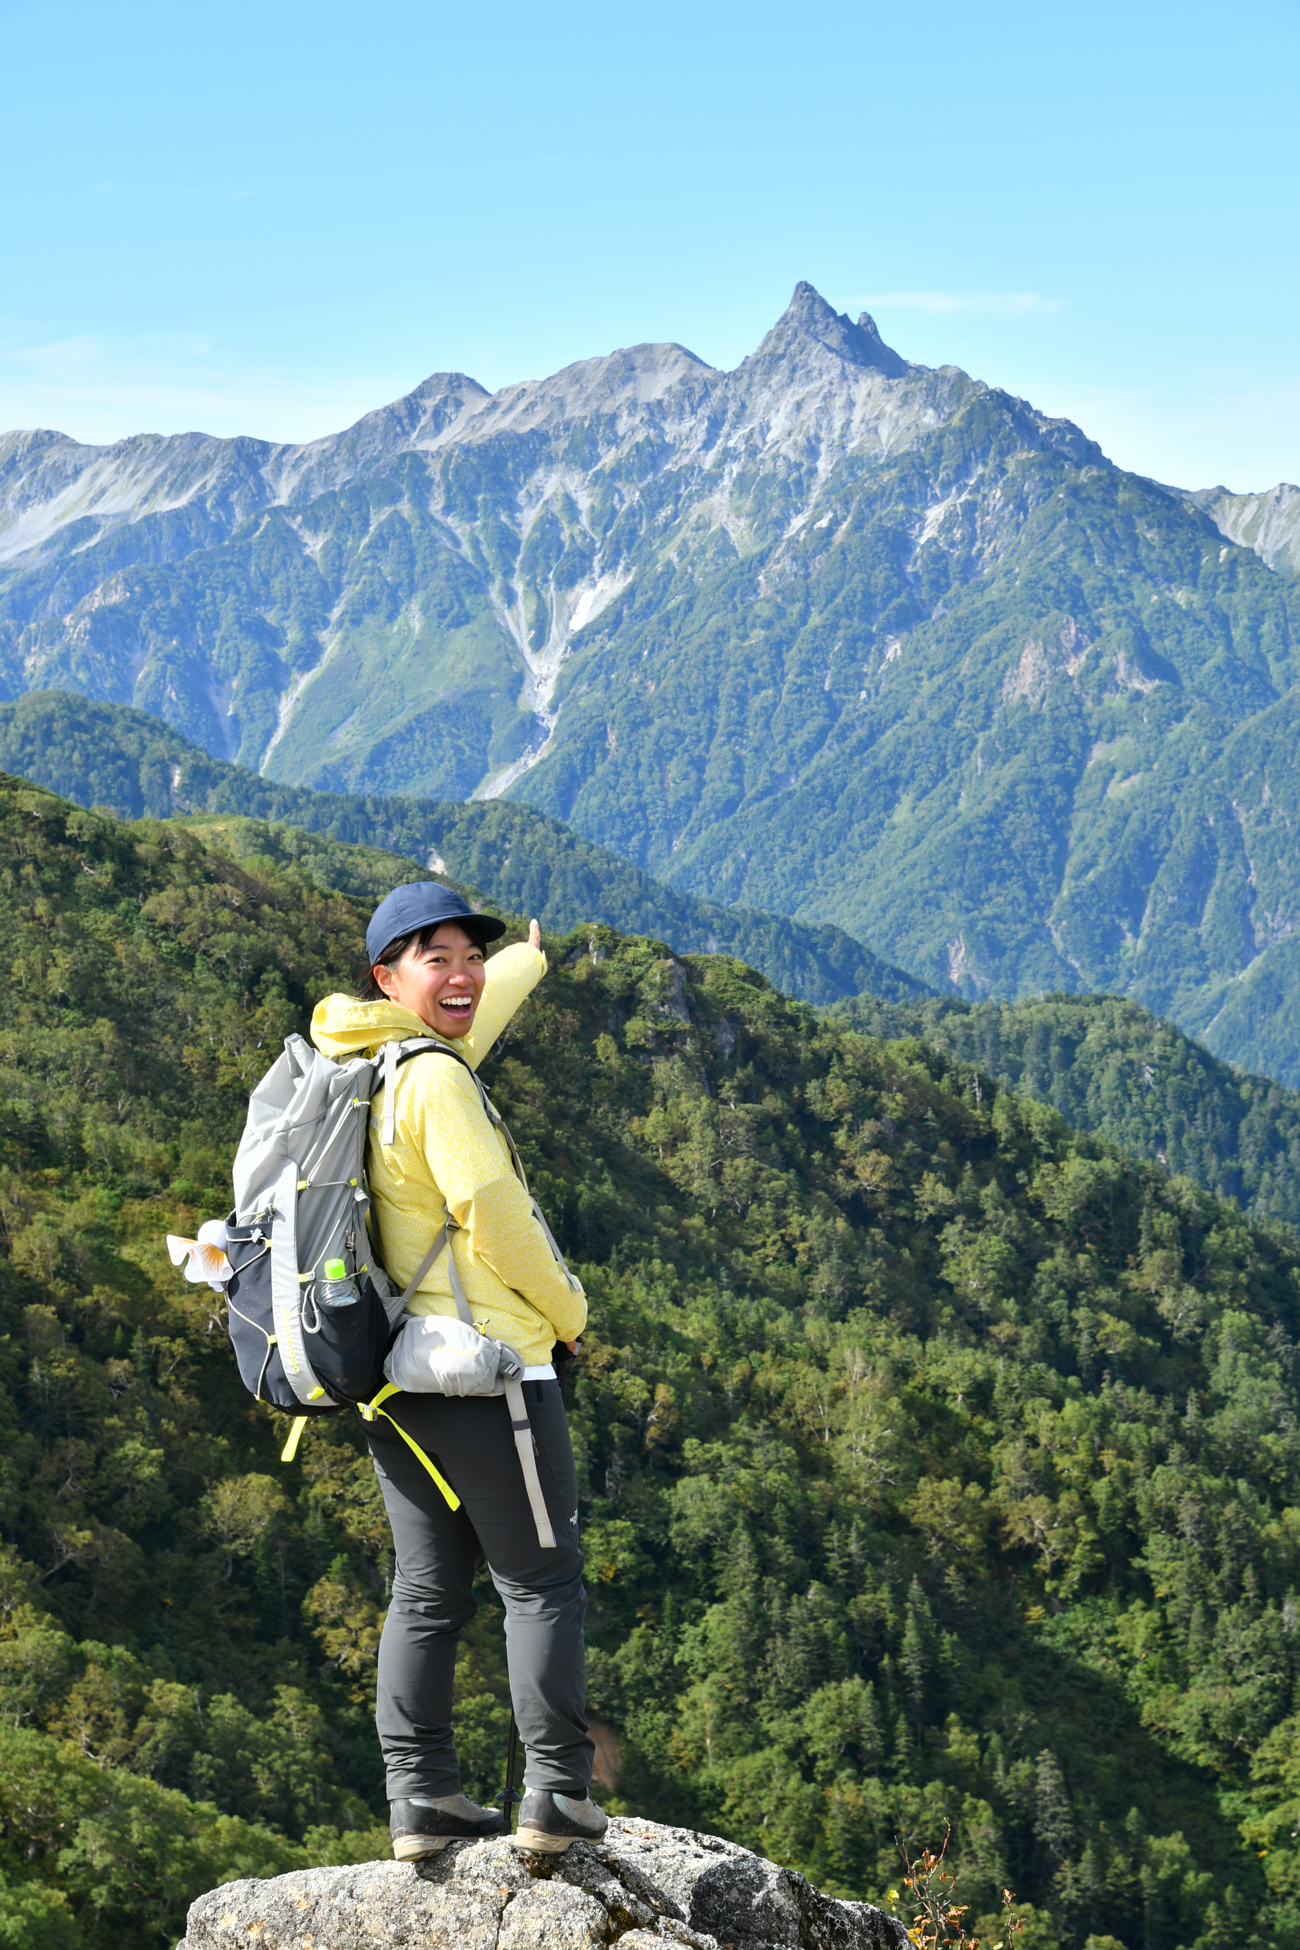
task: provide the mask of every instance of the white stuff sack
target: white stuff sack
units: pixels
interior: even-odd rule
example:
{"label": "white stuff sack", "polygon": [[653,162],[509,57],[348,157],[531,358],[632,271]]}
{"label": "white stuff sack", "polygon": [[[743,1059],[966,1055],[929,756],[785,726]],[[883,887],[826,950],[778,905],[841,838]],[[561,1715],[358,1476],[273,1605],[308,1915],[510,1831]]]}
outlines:
{"label": "white stuff sack", "polygon": [[511,1347],[488,1337],[461,1319],[440,1315],[419,1315],[406,1317],[383,1364],[384,1375],[399,1390],[453,1396],[499,1396],[505,1392],[505,1381],[522,1376],[523,1362]]}

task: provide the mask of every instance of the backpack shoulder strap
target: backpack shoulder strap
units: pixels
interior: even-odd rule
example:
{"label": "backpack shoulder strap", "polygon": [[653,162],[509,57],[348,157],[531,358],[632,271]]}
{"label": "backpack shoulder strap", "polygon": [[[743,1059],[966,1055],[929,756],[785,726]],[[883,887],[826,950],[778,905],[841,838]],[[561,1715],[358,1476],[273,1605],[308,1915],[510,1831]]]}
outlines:
{"label": "backpack shoulder strap", "polygon": [[394,1046],[397,1050],[396,1065],[398,1067],[415,1057],[427,1053],[440,1054],[451,1058],[472,1071],[471,1067],[464,1057],[444,1042],[433,1038],[409,1039]]}
{"label": "backpack shoulder strap", "polygon": [[[412,1059],[425,1054],[443,1055],[459,1063],[468,1071],[489,1114],[491,1110],[483,1087],[472,1067],[456,1052],[440,1041],[431,1039],[411,1039],[404,1042],[390,1042],[384,1047],[382,1081],[385,1088],[385,1106],[380,1139],[387,1146],[395,1141],[395,1082],[397,1070]],[[443,1224],[403,1292],[395,1310],[395,1317],[399,1317],[445,1247],[449,1250],[450,1280],[459,1318],[468,1325],[473,1325],[472,1315],[450,1247],[450,1233],[458,1228],[447,1214]]]}
{"label": "backpack shoulder strap", "polygon": [[[381,1133],[381,1141],[388,1146],[395,1141],[395,1081],[397,1069],[412,1058],[428,1053],[450,1057],[467,1069],[478,1093],[486,1116],[503,1137],[515,1174],[528,1197],[533,1214],[556,1261],[570,1287],[576,1291],[579,1284],[572,1275],[538,1203],[529,1190],[523,1164],[507,1124],[496,1109],[481,1079],[463,1057],[440,1041],[432,1039],[412,1039],[402,1043],[390,1042],[384,1048],[382,1081],[385,1087],[385,1107]],[[453,1221],[448,1217],[401,1298],[403,1310],[444,1247],[448,1246],[453,1293],[461,1319],[472,1325],[472,1316],[456,1270],[454,1252],[450,1252],[450,1232],[456,1229]]]}
{"label": "backpack shoulder strap", "polygon": [[[462,1057],[442,1043],[422,1040],[401,1045],[396,1061],[397,1065],[426,1051],[447,1055],[462,1063],[469,1071],[488,1119],[501,1135],[506,1145],[514,1172],[529,1200],[532,1212],[562,1273],[572,1290],[577,1291],[580,1284],[571,1273],[538,1202],[531,1193],[521,1158],[509,1128],[492,1102],[488,1091],[475,1070]],[[442,1248],[442,1234],[416,1278],[411,1291],[425,1275]],[[457,1303],[462,1319],[469,1320],[468,1308],[458,1294]],[[452,1254],[453,1288],[457,1285]]]}
{"label": "backpack shoulder strap", "polygon": [[385,1090],[385,1106],[380,1139],[384,1145],[391,1146],[395,1140],[395,1082],[397,1069],[415,1057],[427,1053],[444,1055],[459,1063],[473,1074],[471,1067],[462,1057],[442,1043],[431,1039],[410,1039],[403,1042],[389,1041],[384,1047],[380,1080]]}

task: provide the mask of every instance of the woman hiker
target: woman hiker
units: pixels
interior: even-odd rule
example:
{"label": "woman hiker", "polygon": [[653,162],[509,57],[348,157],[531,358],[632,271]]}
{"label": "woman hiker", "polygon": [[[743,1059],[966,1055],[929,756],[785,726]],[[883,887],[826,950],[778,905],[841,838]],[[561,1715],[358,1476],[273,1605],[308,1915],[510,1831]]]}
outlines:
{"label": "woman hiker", "polygon": [[586,1297],[559,1257],[471,1074],[547,968],[538,930],[485,963],[484,946],[506,930],[439,883],[397,887],[377,908],[366,934],[369,975],[358,998],[332,994],[313,1012],[312,1037],[320,1051],[338,1060],[432,1033],[464,1060],[428,1055],[409,1059],[394,1075],[395,1115],[382,1143],[386,1092],[372,1097],[368,1172],[382,1262],[395,1283],[408,1284],[449,1215],[449,1244],[420,1280],[408,1313],[456,1315],[450,1252],[477,1329],[515,1349],[524,1364],[523,1392],[553,1544],[543,1549],[504,1397],[405,1392],[389,1401],[390,1411],[447,1478],[462,1504],[455,1512],[395,1427],[378,1417],[367,1428],[394,1540],[396,1569],[379,1651],[376,1721],[386,1765],[394,1855],[409,1861],[445,1848],[451,1838],[499,1834],[504,1818],[464,1797],[450,1723],[458,1636],[477,1608],[470,1588],[482,1557],[504,1603],[511,1697],[527,1758],[515,1845],[552,1854],[605,1833],[606,1816],[588,1797],[594,1751],[585,1716],[584,1615],[575,1465],[551,1349],[558,1338],[572,1347],[586,1320]]}

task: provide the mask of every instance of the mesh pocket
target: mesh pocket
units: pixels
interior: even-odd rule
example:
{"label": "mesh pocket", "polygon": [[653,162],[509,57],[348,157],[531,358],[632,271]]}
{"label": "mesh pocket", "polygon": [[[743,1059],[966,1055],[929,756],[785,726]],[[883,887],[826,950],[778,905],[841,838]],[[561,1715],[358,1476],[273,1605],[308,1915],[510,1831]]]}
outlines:
{"label": "mesh pocket", "polygon": [[359,1299],[348,1305],[331,1307],[317,1306],[311,1286],[304,1293],[301,1316],[305,1347],[313,1370],[332,1394],[351,1402],[369,1402],[384,1384],[383,1362],[391,1338],[388,1321],[381,1299],[369,1278],[361,1279]]}

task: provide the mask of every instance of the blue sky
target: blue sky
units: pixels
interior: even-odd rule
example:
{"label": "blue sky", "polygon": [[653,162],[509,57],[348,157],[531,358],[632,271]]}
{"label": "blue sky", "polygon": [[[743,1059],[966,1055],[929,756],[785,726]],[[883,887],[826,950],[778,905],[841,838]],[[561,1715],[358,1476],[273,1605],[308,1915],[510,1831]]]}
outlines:
{"label": "blue sky", "polygon": [[282,0],[24,7],[2,0],[0,46],[7,82],[0,137],[7,191],[0,264],[0,427],[49,425],[90,441],[189,428],[299,440],[336,429],[439,369],[466,370],[492,387],[642,339],[677,339],[719,367],[739,362],[806,276],[840,309],[868,309],[906,357],[964,368],[1079,422],[1121,463],[1181,484],[1257,488],[1300,476],[1300,263],[1295,78],[1300,69],[1298,0],[1094,4],[785,4],[666,0],[651,8],[482,0],[473,8],[390,0],[381,8]]}

